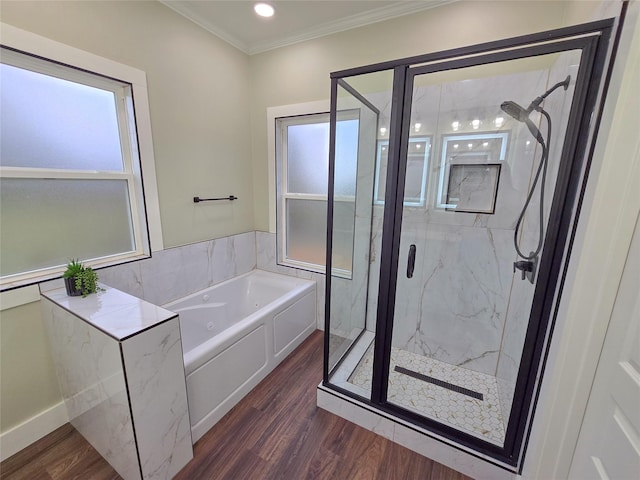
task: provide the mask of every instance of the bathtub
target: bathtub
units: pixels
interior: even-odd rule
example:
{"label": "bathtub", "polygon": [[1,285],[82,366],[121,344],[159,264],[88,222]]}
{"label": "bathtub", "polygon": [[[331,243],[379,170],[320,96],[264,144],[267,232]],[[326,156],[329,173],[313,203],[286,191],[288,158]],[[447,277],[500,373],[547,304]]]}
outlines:
{"label": "bathtub", "polygon": [[163,306],[179,315],[184,357],[188,400],[193,442],[198,440],[316,328],[316,303],[315,282],[258,270],[257,269]]}

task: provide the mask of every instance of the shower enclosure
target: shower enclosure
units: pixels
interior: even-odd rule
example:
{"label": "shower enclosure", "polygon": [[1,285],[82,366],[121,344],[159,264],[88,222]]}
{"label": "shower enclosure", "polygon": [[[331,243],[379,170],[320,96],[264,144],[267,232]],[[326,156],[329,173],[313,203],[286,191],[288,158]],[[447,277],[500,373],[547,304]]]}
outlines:
{"label": "shower enclosure", "polygon": [[[603,21],[544,33],[333,73],[331,108],[324,386],[415,426],[447,442],[460,446],[515,472],[520,468],[562,285],[586,174],[598,89],[604,69],[612,21]],[[345,134],[340,122],[357,120],[357,128]]]}

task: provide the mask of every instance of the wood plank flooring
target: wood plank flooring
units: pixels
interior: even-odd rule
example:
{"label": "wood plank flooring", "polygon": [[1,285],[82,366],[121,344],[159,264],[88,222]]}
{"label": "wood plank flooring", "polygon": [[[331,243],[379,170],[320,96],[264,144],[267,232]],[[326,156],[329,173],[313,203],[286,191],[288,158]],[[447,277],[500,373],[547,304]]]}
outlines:
{"label": "wood plank flooring", "polygon": [[[301,346],[194,445],[195,458],[174,478],[181,480],[269,480],[273,479],[292,480],[312,479],[351,480],[465,480],[469,478],[325,411],[316,407],[316,386],[322,379],[322,332],[316,331]],[[0,480],[50,480],[85,479],[108,480],[121,478],[71,426],[67,424],[39,441],[0,464]]]}

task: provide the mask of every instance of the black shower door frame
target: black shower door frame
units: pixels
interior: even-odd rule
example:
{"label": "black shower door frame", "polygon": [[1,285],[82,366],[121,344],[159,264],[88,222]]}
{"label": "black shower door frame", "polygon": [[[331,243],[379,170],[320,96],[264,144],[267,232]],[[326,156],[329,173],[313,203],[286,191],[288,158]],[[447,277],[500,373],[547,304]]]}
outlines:
{"label": "black shower door frame", "polygon": [[[331,272],[331,253],[333,229],[333,206],[337,85],[350,77],[387,70],[394,71],[383,228],[371,398],[365,403],[379,410],[433,433],[433,437],[509,470],[520,473],[548,353],[548,349],[555,322],[589,169],[615,49],[610,47],[615,20],[610,19],[561,29],[341,71],[332,73],[327,234],[327,272]],[[512,407],[502,447],[388,402],[387,393],[402,225],[403,203],[414,77],[420,75],[569,51],[581,50],[581,57],[545,239],[518,375]],[[331,383],[327,356],[329,335],[325,335],[325,360],[323,386],[362,402],[360,397]],[[331,274],[326,275],[325,333],[330,331]]]}

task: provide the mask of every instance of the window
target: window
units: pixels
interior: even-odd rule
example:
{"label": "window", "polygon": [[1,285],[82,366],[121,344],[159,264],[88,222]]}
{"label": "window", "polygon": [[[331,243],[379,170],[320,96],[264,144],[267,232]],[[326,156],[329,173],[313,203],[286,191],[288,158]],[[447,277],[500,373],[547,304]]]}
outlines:
{"label": "window", "polygon": [[[326,231],[329,143],[329,114],[312,114],[300,116],[276,118],[277,229],[278,249],[278,263],[319,272],[325,272],[326,256]],[[336,197],[334,216],[344,219],[346,224],[353,224],[355,193],[355,174],[357,166],[358,131],[359,121],[356,112],[341,112],[341,117],[338,121],[336,136],[345,140],[337,143],[342,148],[337,154],[343,159],[340,163],[341,172],[336,172],[334,185]],[[334,253],[343,244],[344,255],[334,255],[333,267],[338,275],[350,276],[352,238],[341,243],[337,236],[339,245],[334,245]]]}
{"label": "window", "polygon": [[137,128],[135,121],[132,84],[3,47],[0,74],[2,88],[0,92],[0,243],[0,280],[3,290],[59,276],[70,258],[79,258],[93,266],[104,266],[149,256],[150,244],[143,191]]}

